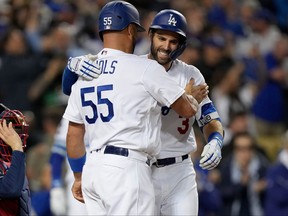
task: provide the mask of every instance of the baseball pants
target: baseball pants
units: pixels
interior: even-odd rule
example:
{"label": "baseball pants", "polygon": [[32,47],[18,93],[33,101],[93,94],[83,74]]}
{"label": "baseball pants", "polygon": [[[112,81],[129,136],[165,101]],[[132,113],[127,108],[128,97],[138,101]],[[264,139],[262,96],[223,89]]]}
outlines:
{"label": "baseball pants", "polygon": [[82,176],[82,190],[88,215],[149,215],[154,215],[155,209],[155,195],[151,175],[151,168],[142,158],[140,159],[110,154],[104,154],[102,150],[98,152],[93,151],[84,165]]}
{"label": "baseball pants", "polygon": [[154,186],[155,192],[156,207],[155,211],[155,215],[177,215],[182,216],[186,215],[193,216],[197,216],[199,207],[198,206],[198,196],[196,180],[196,174],[190,157],[181,162],[162,167],[157,167],[154,165],[152,165],[152,178]]}

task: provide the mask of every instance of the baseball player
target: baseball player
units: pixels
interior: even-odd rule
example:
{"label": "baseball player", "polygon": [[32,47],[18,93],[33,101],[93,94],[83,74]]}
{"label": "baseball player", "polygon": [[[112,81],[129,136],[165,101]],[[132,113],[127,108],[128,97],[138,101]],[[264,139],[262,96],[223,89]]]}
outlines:
{"label": "baseball player", "polygon": [[25,175],[25,153],[26,143],[28,136],[28,125],[23,114],[17,110],[11,110],[2,104],[0,104],[0,216],[13,215],[29,216],[32,212],[31,205],[30,192],[27,179]]}
{"label": "baseball player", "polygon": [[[221,150],[223,143],[223,136],[224,132],[219,115],[212,102],[207,95],[202,102],[202,97],[197,98],[200,107],[196,115],[191,118],[187,118],[180,115],[170,108],[163,106],[161,111],[162,115],[161,141],[162,143],[161,151],[157,156],[157,160],[152,167],[152,175],[156,196],[156,215],[198,215],[198,195],[193,164],[190,158],[190,153],[196,150],[196,142],[194,132],[192,126],[196,120],[207,142],[201,155],[202,157],[200,164],[201,168],[209,170],[215,168],[219,163],[221,159]],[[166,9],[161,11],[155,16],[149,29],[149,35],[151,39],[151,52],[144,57],[154,59],[166,69],[168,75],[180,85],[192,93],[198,88],[203,89],[207,88],[204,78],[198,69],[192,65],[188,65],[176,58],[185,50],[186,36],[186,18],[178,11]],[[98,73],[95,69],[93,73],[89,73],[90,77],[98,78],[93,74]],[[191,86],[191,78],[193,81],[194,86]],[[83,75],[77,71],[76,73],[83,77]]]}
{"label": "baseball player", "polygon": [[[198,103],[194,97],[186,94],[184,89],[166,74],[164,68],[155,61],[133,55],[134,48],[138,31],[145,31],[139,23],[139,14],[136,8],[129,3],[122,1],[113,1],[106,4],[99,13],[99,33],[105,47],[98,55],[98,63],[101,67],[101,76],[89,82],[80,77],[72,87],[72,91],[63,117],[69,121],[67,137],[67,145],[68,160],[75,179],[72,190],[75,198],[80,201],[85,202],[88,214],[93,215],[153,215],[155,211],[155,196],[151,176],[151,159],[160,152],[160,143],[161,109],[160,105],[170,107],[178,114],[186,118],[192,117],[198,111]],[[67,69],[75,70],[80,69],[86,70],[82,58],[69,60]],[[86,154],[83,139],[85,132],[89,138],[90,152],[86,162]],[[90,67],[94,67],[91,63]]]}
{"label": "baseball player", "polygon": [[[221,159],[221,148],[223,144],[223,128],[218,114],[211,100],[206,96],[203,101],[199,100],[199,109],[196,115],[191,118],[187,118],[180,116],[172,110],[166,107],[162,107],[162,122],[161,137],[162,147],[160,152],[157,156],[157,160],[152,167],[152,175],[156,197],[156,215],[198,215],[198,196],[195,175],[195,171],[190,157],[190,153],[196,150],[196,142],[194,132],[192,126],[196,120],[207,142],[201,155],[200,166],[204,169],[210,170],[216,167],[219,163]],[[185,50],[186,36],[186,18],[178,11],[166,9],[159,12],[154,18],[149,29],[149,35],[151,39],[151,50],[147,58],[158,60],[156,61],[163,66],[171,78],[178,82],[180,86],[185,87],[192,78],[195,86],[200,86],[205,84],[205,80],[199,70],[192,65],[188,65],[176,58]],[[190,88],[188,84],[187,88]]]}
{"label": "baseball player", "polygon": [[[66,142],[66,133],[67,135],[69,121],[63,118],[62,119],[57,129],[57,131],[54,137],[54,143],[52,147],[50,160],[52,181],[51,182],[52,187],[50,191],[50,207],[53,215],[57,216],[68,215],[68,216],[75,215],[88,215],[84,204],[74,199],[71,189],[74,181],[73,173],[69,166],[67,159]],[[86,149],[88,149],[87,141],[84,141],[86,145]],[[62,180],[64,175],[65,177],[64,181]],[[65,175],[62,174],[66,171]],[[87,140],[86,136],[84,140]]]}

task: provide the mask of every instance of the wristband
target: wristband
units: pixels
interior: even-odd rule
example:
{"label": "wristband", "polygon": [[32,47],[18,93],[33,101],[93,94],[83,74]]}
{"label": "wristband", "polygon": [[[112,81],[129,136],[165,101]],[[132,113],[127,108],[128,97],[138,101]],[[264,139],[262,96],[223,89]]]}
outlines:
{"label": "wristband", "polygon": [[82,157],[78,158],[69,158],[68,156],[68,161],[73,172],[82,172],[83,167],[86,161],[86,152]]}
{"label": "wristband", "polygon": [[220,148],[222,148],[223,144],[223,136],[218,132],[214,132],[210,134],[208,138],[208,142],[209,142],[213,139],[216,139],[218,144],[220,145]]}

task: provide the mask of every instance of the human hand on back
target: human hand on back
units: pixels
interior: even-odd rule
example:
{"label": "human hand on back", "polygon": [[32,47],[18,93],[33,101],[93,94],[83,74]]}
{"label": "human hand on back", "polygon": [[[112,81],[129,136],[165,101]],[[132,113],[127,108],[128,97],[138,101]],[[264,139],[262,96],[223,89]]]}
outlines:
{"label": "human hand on back", "polygon": [[90,80],[97,79],[101,73],[101,68],[96,62],[99,56],[95,55],[88,54],[88,55],[79,56],[75,57],[71,57],[69,58],[67,66],[69,70],[77,74],[78,74],[78,76],[82,77],[86,80]]}

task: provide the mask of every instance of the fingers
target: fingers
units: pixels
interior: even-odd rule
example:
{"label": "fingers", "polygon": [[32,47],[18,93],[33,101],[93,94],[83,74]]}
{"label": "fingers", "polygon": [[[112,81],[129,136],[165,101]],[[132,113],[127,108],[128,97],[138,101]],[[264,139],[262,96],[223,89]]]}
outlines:
{"label": "fingers", "polygon": [[22,142],[18,134],[14,129],[12,123],[13,122],[9,122],[8,126],[5,119],[4,119],[2,123],[1,125],[0,123],[0,138],[8,145],[13,149],[11,150],[16,150],[23,151]]}
{"label": "fingers", "polygon": [[98,78],[102,71],[102,68],[94,61],[99,57],[96,55],[94,56],[90,54],[91,55],[87,55],[78,57],[69,58],[67,67],[70,71],[75,73],[79,76],[85,79],[90,81]]}
{"label": "fingers", "polygon": [[209,92],[209,85],[208,87],[207,83],[203,83],[205,84],[202,84],[198,86],[202,94],[207,96]]}
{"label": "fingers", "polygon": [[87,56],[90,60],[94,61],[98,59],[98,56],[96,55],[88,54]]}
{"label": "fingers", "polygon": [[187,85],[186,84],[185,91],[186,93],[191,95],[196,99],[199,104],[203,101],[203,99],[207,97],[209,93],[209,86],[205,83],[195,86],[195,81],[192,77]]}
{"label": "fingers", "polygon": [[186,85],[185,90],[186,93],[192,95],[192,90],[195,82],[194,78],[191,78],[188,84]]}
{"label": "fingers", "polygon": [[188,84],[193,86],[195,83],[195,79],[193,78],[191,78],[189,82],[190,83]]}
{"label": "fingers", "polygon": [[98,69],[99,69],[99,68],[95,66],[93,61],[91,60],[84,60],[85,65],[84,63],[83,66],[83,67],[88,70],[92,72],[92,73],[96,73],[97,72],[93,70]]}
{"label": "fingers", "polygon": [[82,203],[85,203],[84,200],[83,196],[77,195],[78,194],[73,194],[75,199]]}
{"label": "fingers", "polygon": [[202,164],[200,161],[200,167],[203,169],[210,170],[215,168],[219,163],[221,159],[222,158],[220,158],[214,154],[211,157],[205,160],[205,157],[204,159],[203,157],[204,161]]}
{"label": "fingers", "polygon": [[85,75],[87,79],[92,79],[90,80],[98,78],[101,73],[101,69],[98,64],[96,64],[90,60],[84,60],[84,63],[82,68],[81,69],[81,73],[82,71],[83,75]]}
{"label": "fingers", "polygon": [[81,187],[81,181],[77,181],[75,180],[73,185],[71,189],[73,195],[75,199],[79,201],[80,202],[84,203],[84,200]]}
{"label": "fingers", "polygon": [[219,150],[220,147],[218,146],[217,141],[211,141],[209,144],[205,145],[205,146],[201,155],[202,158],[201,159],[199,163],[200,167],[205,170],[210,170],[215,168],[216,167],[217,167],[221,160],[221,149]]}
{"label": "fingers", "polygon": [[[4,119],[0,125],[0,135],[1,139],[5,142],[7,142],[6,137],[10,136],[9,135],[9,130],[7,126],[6,119]],[[11,130],[12,126],[12,122],[9,123],[9,127]]]}
{"label": "fingers", "polygon": [[[2,124],[5,124],[6,126],[6,120],[3,120],[0,124],[0,137],[5,143],[5,138],[3,134],[4,132],[4,130]],[[5,121],[5,122],[4,123],[4,121]]]}

